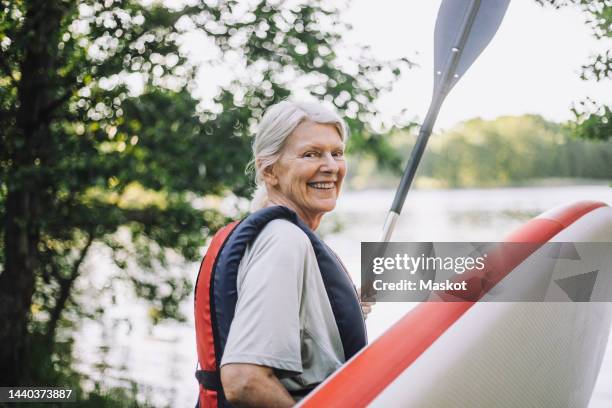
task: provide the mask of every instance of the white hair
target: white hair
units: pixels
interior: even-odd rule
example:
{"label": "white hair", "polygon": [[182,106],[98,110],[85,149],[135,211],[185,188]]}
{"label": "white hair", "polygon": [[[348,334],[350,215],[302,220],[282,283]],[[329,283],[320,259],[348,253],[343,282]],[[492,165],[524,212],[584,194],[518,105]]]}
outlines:
{"label": "white hair", "polygon": [[252,212],[265,207],[269,203],[267,189],[263,177],[263,171],[268,167],[274,165],[281,155],[285,142],[298,125],[306,120],[321,124],[330,124],[335,126],[343,142],[347,141],[348,133],[347,126],[341,117],[335,112],[325,107],[320,103],[293,102],[285,100],[269,107],[261,119],[252,147],[253,153],[253,158],[247,167],[247,173],[254,170],[256,187],[252,198],[250,208]]}

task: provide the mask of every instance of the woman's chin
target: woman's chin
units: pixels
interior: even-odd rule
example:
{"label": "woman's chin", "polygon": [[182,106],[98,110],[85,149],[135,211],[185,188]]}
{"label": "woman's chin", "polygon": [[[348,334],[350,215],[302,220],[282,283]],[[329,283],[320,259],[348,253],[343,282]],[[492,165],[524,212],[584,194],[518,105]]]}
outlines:
{"label": "woman's chin", "polygon": [[331,211],[335,209],[336,203],[336,198],[329,198],[331,199],[322,200],[318,200],[315,207],[319,212],[326,213]]}

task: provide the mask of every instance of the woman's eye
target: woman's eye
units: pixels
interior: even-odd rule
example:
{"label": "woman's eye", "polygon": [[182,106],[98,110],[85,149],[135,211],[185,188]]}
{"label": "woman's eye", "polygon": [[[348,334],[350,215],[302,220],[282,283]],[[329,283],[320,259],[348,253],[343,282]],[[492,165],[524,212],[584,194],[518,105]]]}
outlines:
{"label": "woman's eye", "polygon": [[[312,151],[314,152],[308,152],[304,153],[302,157],[307,158],[320,158],[323,154],[324,153]],[[343,151],[336,151],[331,153],[332,157],[336,159],[341,159],[345,156]]]}

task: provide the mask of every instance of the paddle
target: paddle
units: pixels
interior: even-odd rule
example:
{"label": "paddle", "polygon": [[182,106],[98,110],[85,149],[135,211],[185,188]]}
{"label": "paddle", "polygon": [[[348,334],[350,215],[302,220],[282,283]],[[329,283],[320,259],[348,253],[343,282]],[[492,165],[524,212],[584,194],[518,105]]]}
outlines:
{"label": "paddle", "polygon": [[443,0],[439,10],[435,28],[434,41],[434,86],[432,100],[429,108],[396,193],[393,203],[385,221],[381,242],[389,241],[404,203],[441,106],[446,96],[492,39],[501,23],[510,0]]}

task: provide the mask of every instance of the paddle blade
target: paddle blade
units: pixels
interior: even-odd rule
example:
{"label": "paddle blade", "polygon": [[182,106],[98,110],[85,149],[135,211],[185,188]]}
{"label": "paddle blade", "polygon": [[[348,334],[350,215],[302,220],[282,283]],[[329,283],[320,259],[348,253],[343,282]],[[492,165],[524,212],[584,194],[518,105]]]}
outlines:
{"label": "paddle blade", "polygon": [[434,43],[434,93],[444,84],[445,94],[454,86],[492,39],[499,27],[511,0],[443,0],[439,10],[435,28]]}

